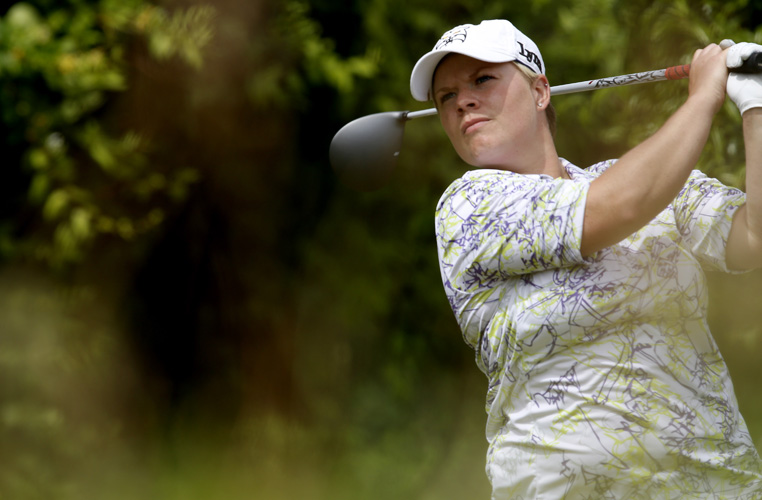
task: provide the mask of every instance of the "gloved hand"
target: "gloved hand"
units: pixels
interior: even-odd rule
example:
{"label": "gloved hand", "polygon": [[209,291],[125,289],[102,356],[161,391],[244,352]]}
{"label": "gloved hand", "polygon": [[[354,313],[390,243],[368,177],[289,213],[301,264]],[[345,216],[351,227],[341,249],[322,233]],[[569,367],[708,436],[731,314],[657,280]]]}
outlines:
{"label": "gloved hand", "polygon": [[753,52],[762,52],[762,45],[744,42],[735,44],[730,40],[723,40],[720,45],[722,48],[730,47],[727,54],[726,65],[731,72],[728,79],[727,86],[727,94],[736,105],[742,114],[749,109],[758,107],[762,107],[762,74],[742,74],[733,72],[733,68],[737,68],[741,66],[744,60],[748,58]]}

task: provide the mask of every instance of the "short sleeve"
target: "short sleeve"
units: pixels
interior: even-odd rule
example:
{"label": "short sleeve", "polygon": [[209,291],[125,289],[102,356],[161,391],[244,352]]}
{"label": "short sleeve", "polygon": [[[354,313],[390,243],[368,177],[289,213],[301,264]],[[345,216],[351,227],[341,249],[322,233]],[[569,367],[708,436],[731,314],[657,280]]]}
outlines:
{"label": "short sleeve", "polygon": [[436,233],[442,274],[448,285],[462,292],[472,293],[490,288],[498,281],[525,274],[549,269],[566,267],[583,262],[580,250],[584,217],[584,207],[589,184],[543,176],[526,176],[504,171],[482,170],[469,172],[451,185],[441,198],[436,211]]}
{"label": "short sleeve", "polygon": [[687,247],[706,269],[731,272],[726,266],[725,250],[735,211],[745,203],[745,194],[738,189],[726,186],[716,179],[707,176],[699,171],[694,171],[673,203],[678,228]]}

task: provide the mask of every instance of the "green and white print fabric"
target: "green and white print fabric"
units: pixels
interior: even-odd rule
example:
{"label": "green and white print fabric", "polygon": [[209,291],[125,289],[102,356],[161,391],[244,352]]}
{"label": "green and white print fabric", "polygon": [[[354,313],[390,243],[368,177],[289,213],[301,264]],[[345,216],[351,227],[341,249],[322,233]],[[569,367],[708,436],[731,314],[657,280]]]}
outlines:
{"label": "green and white print fabric", "polygon": [[583,170],[562,160],[571,180],[493,170],[471,170],[448,187],[436,209],[436,231],[441,271],[446,293],[467,343],[475,350],[477,366],[487,375],[487,469],[495,499],[693,499],[749,499],[762,497],[762,466],[738,407],[728,370],[706,325],[707,292],[702,268],[727,271],[724,262],[725,243],[735,210],[745,202],[743,193],[695,171],[673,203],[645,227],[622,242],[584,259],[579,252],[588,184],[615,161],[607,161]]}

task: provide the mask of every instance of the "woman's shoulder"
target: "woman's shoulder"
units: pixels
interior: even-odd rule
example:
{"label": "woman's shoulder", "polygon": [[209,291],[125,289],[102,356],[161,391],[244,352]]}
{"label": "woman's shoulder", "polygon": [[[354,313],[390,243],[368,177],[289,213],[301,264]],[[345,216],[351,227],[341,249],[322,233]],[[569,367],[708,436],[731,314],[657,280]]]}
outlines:
{"label": "woman's shoulder", "polygon": [[520,187],[545,181],[553,181],[552,177],[544,175],[532,175],[520,174],[506,170],[481,168],[467,171],[460,177],[452,182],[445,192],[450,192],[459,191],[465,189],[474,189],[488,192],[495,189],[499,189],[503,193],[508,186]]}
{"label": "woman's shoulder", "polygon": [[453,203],[457,200],[461,200],[457,205],[467,200],[470,204],[477,205],[481,200],[497,195],[504,197],[517,196],[527,191],[532,185],[542,182],[543,177],[552,180],[549,176],[524,175],[505,170],[493,169],[477,169],[468,171],[452,182],[444,191],[437,206],[441,209],[444,205]]}

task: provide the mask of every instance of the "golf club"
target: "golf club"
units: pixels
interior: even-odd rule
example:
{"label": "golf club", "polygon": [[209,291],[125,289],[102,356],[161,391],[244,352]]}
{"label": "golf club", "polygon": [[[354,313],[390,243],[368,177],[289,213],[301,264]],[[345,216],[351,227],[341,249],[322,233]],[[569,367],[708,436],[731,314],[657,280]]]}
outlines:
{"label": "golf club", "polygon": [[[397,111],[377,113],[358,118],[342,127],[335,135],[330,145],[329,154],[330,163],[338,176],[346,185],[360,191],[370,191],[380,188],[388,182],[395,168],[402,145],[405,123],[410,120],[437,114],[437,109],[431,109],[416,111]],[[551,87],[552,96],[658,81],[683,79],[688,77],[690,72],[690,64],[662,69],[555,86]],[[762,73],[762,51],[752,54],[744,63],[742,67],[732,70],[738,73]]]}

